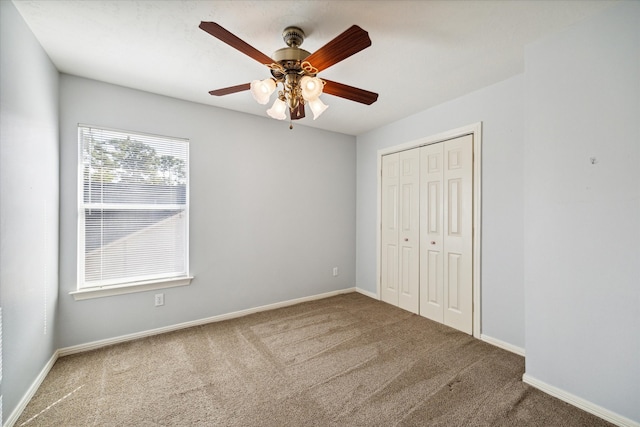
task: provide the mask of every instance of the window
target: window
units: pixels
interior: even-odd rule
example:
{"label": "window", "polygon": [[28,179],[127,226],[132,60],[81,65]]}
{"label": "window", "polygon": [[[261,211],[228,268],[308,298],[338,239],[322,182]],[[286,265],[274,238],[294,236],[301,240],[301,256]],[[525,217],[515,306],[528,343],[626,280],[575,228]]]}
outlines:
{"label": "window", "polygon": [[80,125],[78,129],[79,149],[78,292],[98,289],[132,287],[136,285],[148,285],[135,291],[167,286],[147,286],[151,284],[169,284],[176,279],[188,278],[188,211],[189,189],[188,140],[105,129]]}

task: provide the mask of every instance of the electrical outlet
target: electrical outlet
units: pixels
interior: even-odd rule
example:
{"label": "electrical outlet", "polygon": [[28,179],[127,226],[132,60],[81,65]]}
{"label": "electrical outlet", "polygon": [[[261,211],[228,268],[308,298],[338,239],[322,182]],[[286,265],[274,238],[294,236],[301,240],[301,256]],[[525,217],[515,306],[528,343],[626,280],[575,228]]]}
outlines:
{"label": "electrical outlet", "polygon": [[160,294],[155,294],[155,306],[163,306],[164,304],[164,294],[162,293],[158,293]]}
{"label": "electrical outlet", "polygon": [[334,267],[333,270],[333,274],[334,278],[336,275],[337,277],[339,273],[338,272],[338,267]]}

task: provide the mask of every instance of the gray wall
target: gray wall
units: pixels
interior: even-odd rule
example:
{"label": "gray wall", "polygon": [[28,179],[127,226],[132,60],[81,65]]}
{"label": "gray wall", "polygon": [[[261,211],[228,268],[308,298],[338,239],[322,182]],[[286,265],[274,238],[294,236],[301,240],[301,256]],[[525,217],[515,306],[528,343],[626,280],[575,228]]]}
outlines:
{"label": "gray wall", "polygon": [[358,137],[357,148],[357,287],[376,293],[376,232],[377,150],[407,142],[478,122],[483,121],[482,174],[482,333],[521,348],[525,347],[524,322],[523,246],[522,166],[523,134],[523,76],[520,75],[425,111]]}
{"label": "gray wall", "polygon": [[[640,421],[640,2],[625,2],[561,33],[533,44],[526,51],[525,93],[527,117],[525,153],[525,212],[526,372],[528,376],[554,386],[634,420]],[[592,165],[589,157],[596,157],[597,163]]]}
{"label": "gray wall", "polygon": [[56,349],[54,338],[58,277],[58,73],[11,2],[0,0],[0,296],[0,304],[3,314],[2,336],[3,352],[1,394],[3,398],[3,419],[9,417]]}
{"label": "gray wall", "polygon": [[[476,122],[483,121],[482,252],[482,333],[526,349],[526,376],[631,419],[640,422],[640,268],[640,25],[640,2],[623,2],[597,16],[527,47],[526,73],[357,137],[357,287],[375,293],[376,164],[376,150]],[[589,157],[596,157],[597,163],[592,165]]]}
{"label": "gray wall", "polygon": [[[640,422],[640,333],[640,171],[640,35],[640,2],[625,2],[527,49],[525,73],[356,138],[297,126],[292,132],[282,123],[64,75],[58,84],[58,74],[10,2],[0,1],[0,304],[3,309],[3,376],[1,386],[6,420],[56,349],[353,286],[375,293],[376,150],[473,123],[483,121],[482,333],[527,350],[526,375]],[[196,277],[191,286],[165,290],[166,306],[153,308],[153,291],[77,302],[67,293],[76,287],[76,128],[77,122],[191,138],[191,271]],[[332,278],[331,267],[340,266],[340,276]],[[60,199],[60,225],[58,229],[58,194]]]}
{"label": "gray wall", "polygon": [[[60,348],[157,328],[297,298],[353,287],[355,283],[355,137],[295,125],[290,131],[287,123],[160,96],[67,75],[61,75],[61,126],[60,317],[58,335]],[[79,301],[75,301],[68,293],[76,289],[77,123],[82,123],[190,139],[190,198],[190,269],[195,278],[190,286],[161,290],[165,295],[165,306],[156,308],[153,303],[155,291]],[[332,277],[333,266],[339,267],[339,276]]]}

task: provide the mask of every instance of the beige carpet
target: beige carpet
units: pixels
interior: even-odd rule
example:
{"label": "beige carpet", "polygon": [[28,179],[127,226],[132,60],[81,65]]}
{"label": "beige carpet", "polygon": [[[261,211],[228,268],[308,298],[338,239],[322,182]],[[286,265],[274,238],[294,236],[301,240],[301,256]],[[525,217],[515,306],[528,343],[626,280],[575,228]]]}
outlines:
{"label": "beige carpet", "polygon": [[523,384],[524,359],[444,326],[356,293],[339,296],[148,338],[59,359],[18,421],[17,426],[340,426],[600,426],[611,424]]}

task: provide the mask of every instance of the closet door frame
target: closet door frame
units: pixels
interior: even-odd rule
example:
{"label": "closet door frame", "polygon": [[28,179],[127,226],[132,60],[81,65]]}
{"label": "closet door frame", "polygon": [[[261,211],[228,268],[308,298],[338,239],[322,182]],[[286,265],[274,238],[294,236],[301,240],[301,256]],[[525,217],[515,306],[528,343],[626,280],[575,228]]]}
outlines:
{"label": "closet door frame", "polygon": [[382,223],[381,219],[382,187],[382,156],[441,142],[467,135],[472,135],[473,139],[473,270],[473,337],[480,338],[481,332],[481,212],[481,172],[482,122],[476,123],[427,137],[378,150],[377,155],[377,225],[376,238],[377,298],[381,299],[381,275],[382,271],[381,260],[381,231]]}

